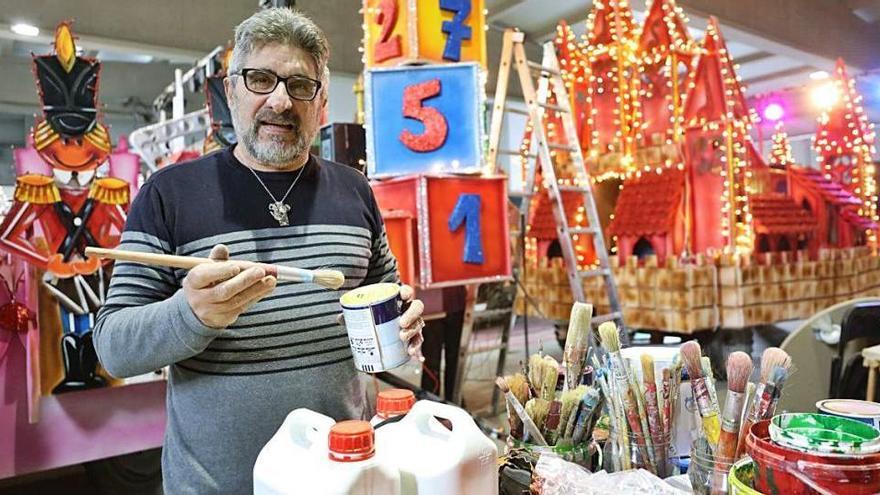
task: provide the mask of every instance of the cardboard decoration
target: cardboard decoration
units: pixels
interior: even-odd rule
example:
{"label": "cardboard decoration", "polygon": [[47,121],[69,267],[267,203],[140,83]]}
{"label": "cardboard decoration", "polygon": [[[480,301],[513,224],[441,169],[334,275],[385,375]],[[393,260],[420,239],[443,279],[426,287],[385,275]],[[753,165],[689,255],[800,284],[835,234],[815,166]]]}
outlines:
{"label": "cardboard decoration", "polygon": [[[424,289],[505,280],[511,277],[509,234],[507,219],[506,179],[502,177],[472,177],[425,175],[415,175],[373,183],[373,188],[380,208],[401,210],[416,218],[415,241],[418,247],[416,286]],[[389,230],[389,242],[393,245],[397,240],[392,238],[400,232]]]}
{"label": "cardboard decoration", "polygon": [[367,70],[365,78],[367,155],[369,175],[375,177],[419,173],[441,173],[445,172],[468,173],[480,172],[482,167],[482,143],[484,134],[483,93],[479,66],[473,63]]}
{"label": "cardboard decoration", "polygon": [[476,62],[486,68],[486,30],[484,0],[365,0],[363,5],[365,38],[364,43],[364,61],[366,67],[396,66],[405,63],[419,62],[423,63]]}

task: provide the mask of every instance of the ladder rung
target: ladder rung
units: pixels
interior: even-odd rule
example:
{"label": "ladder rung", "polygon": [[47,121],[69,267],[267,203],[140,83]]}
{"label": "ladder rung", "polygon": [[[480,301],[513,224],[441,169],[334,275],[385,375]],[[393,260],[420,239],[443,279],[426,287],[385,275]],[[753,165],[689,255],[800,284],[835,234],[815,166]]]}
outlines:
{"label": "ladder rung", "polygon": [[606,268],[597,268],[599,269],[581,270],[577,272],[580,277],[586,277],[603,276],[610,275],[610,270]]}
{"label": "ladder rung", "polygon": [[561,113],[568,113],[568,109],[566,109],[560,106],[552,104],[538,102],[538,105],[546,109]]}
{"label": "ladder rung", "polygon": [[481,320],[497,318],[499,316],[509,315],[513,308],[500,308],[498,309],[485,310],[479,311],[474,311],[473,316],[474,320]]}
{"label": "ladder rung", "polygon": [[498,154],[502,155],[517,156],[521,156],[522,154],[521,152],[517,150],[505,149],[498,149]]}
{"label": "ladder rung", "polygon": [[569,234],[573,235],[577,235],[596,234],[600,233],[598,228],[593,227],[585,227],[581,228],[569,228]]}
{"label": "ladder rung", "polygon": [[610,321],[617,320],[622,318],[622,314],[619,312],[612,312],[612,313],[601,315],[599,315],[592,317],[591,322],[592,325],[599,325],[605,322]]}
{"label": "ladder rung", "polygon": [[510,113],[526,116],[528,116],[527,117],[531,115],[529,111],[516,108],[513,108],[509,106],[505,106],[504,109],[505,112]]}
{"label": "ladder rung", "polygon": [[538,72],[543,72],[555,75],[562,75],[558,70],[548,67],[543,66],[535,62],[528,61],[528,65],[531,70]]}
{"label": "ladder rung", "polygon": [[564,150],[565,151],[571,152],[575,152],[579,149],[573,145],[569,145],[557,143],[548,143],[548,147],[552,149]]}
{"label": "ladder rung", "polygon": [[589,188],[584,186],[568,185],[559,185],[558,188],[560,191],[573,192],[579,192],[586,193],[590,192]]}

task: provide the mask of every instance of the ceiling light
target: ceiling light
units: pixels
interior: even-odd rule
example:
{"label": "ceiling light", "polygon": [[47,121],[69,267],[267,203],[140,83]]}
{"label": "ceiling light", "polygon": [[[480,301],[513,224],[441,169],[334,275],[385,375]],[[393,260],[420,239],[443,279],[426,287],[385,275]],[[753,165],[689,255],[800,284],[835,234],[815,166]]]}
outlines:
{"label": "ceiling light", "polygon": [[40,32],[39,28],[30,24],[24,23],[16,23],[11,26],[10,29],[13,33],[18,34],[23,36],[34,37],[38,36]]}
{"label": "ceiling light", "polygon": [[826,109],[832,107],[837,102],[838,96],[836,88],[832,83],[828,82],[814,88],[811,92],[811,100],[815,106],[821,109]]}
{"label": "ceiling light", "polygon": [[829,77],[829,73],[827,71],[823,70],[813,71],[809,76],[811,80],[823,80],[828,78]]}
{"label": "ceiling light", "polygon": [[785,113],[784,108],[780,104],[776,103],[770,103],[765,107],[763,111],[763,115],[767,120],[772,121],[778,121],[783,118]]}

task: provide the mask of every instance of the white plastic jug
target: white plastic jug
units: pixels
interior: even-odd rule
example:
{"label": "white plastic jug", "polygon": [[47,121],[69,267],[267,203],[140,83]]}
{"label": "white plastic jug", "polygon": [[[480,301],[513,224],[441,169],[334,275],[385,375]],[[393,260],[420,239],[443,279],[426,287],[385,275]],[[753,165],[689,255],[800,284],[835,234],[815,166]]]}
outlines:
{"label": "white plastic jug", "polygon": [[366,421],[347,421],[336,423],[328,417],[306,409],[297,409],[290,413],[279,430],[260,452],[254,467],[254,495],[314,494],[319,495],[398,495],[400,491],[400,475],[396,468],[376,453],[372,427]]}
{"label": "white plastic jug", "polygon": [[[383,426],[376,430],[377,449],[387,454],[401,472],[401,495],[498,495],[497,448],[493,442],[482,433],[468,413],[456,407],[431,401],[422,400],[417,402],[406,416],[398,422]],[[450,422],[451,431],[437,421],[435,417]]]}

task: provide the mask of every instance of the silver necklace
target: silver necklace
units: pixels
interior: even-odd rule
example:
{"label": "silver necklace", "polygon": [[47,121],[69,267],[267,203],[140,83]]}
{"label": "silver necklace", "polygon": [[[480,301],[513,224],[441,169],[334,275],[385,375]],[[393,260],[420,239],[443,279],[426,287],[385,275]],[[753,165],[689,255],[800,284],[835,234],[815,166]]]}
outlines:
{"label": "silver necklace", "polygon": [[269,212],[274,219],[279,222],[280,226],[289,226],[288,213],[292,207],[284,202],[289,195],[301,176],[308,163],[307,161],[302,167],[294,180],[284,195],[280,200],[276,199],[260,177],[252,168],[245,166],[254,176],[272,200],[268,206]]}

